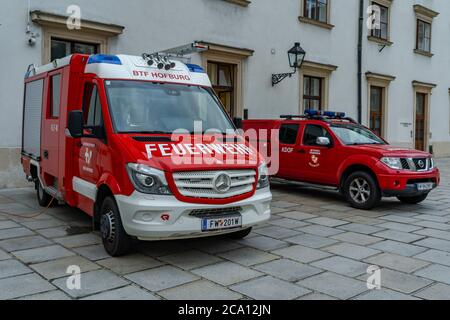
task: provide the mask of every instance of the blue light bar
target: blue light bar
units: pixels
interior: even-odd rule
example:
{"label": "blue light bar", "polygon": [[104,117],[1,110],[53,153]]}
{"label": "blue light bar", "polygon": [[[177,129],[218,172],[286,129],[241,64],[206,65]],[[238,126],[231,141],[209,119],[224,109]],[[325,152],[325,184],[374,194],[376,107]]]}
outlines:
{"label": "blue light bar", "polygon": [[326,111],[323,115],[327,117],[336,118],[343,118],[347,115],[345,113],[341,112]]}
{"label": "blue light bar", "polygon": [[314,116],[322,115],[321,114],[321,112],[320,111],[307,109],[306,111],[305,109],[305,115]]}
{"label": "blue light bar", "polygon": [[199,73],[205,73],[204,69],[201,67],[197,65],[193,64],[186,64],[186,65],[188,68],[190,72]]}
{"label": "blue light bar", "polygon": [[122,63],[118,56],[113,55],[99,54],[96,55],[93,55],[89,57],[88,64],[101,63],[111,64],[118,65],[122,65]]}

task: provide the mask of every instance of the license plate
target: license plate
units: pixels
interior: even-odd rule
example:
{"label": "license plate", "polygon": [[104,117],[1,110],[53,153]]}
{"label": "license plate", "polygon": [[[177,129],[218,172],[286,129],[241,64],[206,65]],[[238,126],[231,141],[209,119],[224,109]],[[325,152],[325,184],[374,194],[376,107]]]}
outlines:
{"label": "license plate", "polygon": [[237,228],[242,227],[242,216],[229,216],[231,217],[211,218],[206,218],[202,219],[202,231],[215,231],[220,230]]}
{"label": "license plate", "polygon": [[432,184],[434,183],[420,183],[418,184],[417,185],[417,189],[420,191],[425,191],[432,190],[434,185]]}

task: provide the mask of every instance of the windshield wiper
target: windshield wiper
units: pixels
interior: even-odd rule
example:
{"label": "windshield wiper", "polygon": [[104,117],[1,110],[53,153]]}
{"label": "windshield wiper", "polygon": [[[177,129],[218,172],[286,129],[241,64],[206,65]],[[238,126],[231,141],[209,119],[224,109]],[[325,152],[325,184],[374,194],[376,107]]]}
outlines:
{"label": "windshield wiper", "polygon": [[172,134],[172,132],[160,131],[127,131],[123,132],[118,132],[121,134]]}

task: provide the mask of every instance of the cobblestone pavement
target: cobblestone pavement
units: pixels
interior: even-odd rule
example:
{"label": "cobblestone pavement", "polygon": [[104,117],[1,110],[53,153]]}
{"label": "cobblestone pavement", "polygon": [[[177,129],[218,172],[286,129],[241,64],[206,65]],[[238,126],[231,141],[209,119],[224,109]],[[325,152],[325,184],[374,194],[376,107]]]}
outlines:
{"label": "cobblestone pavement", "polygon": [[[221,238],[145,243],[138,244],[134,254],[121,258],[111,258],[104,252],[98,234],[90,231],[90,220],[80,211],[63,206],[52,208],[44,215],[32,220],[0,215],[0,299],[244,299],[450,299],[450,159],[439,160],[443,178],[442,186],[431,194],[428,200],[420,205],[403,205],[393,199],[384,201],[380,207],[372,211],[361,211],[350,208],[337,193],[285,184],[273,184],[273,217],[269,223],[257,227],[247,239],[238,241]],[[38,210],[34,189],[0,190],[0,210],[32,214]],[[381,267],[382,289],[373,291],[366,289],[367,269],[371,264]],[[69,290],[66,285],[67,269],[71,265],[77,265],[82,269],[81,290]]]}

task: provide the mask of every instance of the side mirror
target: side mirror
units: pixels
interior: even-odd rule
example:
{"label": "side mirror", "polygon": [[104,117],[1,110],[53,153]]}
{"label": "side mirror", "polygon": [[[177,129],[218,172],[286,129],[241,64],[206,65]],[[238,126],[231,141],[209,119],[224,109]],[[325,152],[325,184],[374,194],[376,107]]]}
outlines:
{"label": "side mirror", "polygon": [[329,138],[327,137],[318,137],[316,140],[316,144],[320,146],[329,146],[327,147],[331,146],[331,142]]}
{"label": "side mirror", "polygon": [[234,117],[233,122],[237,129],[242,129],[242,118],[235,118]]}
{"label": "side mirror", "polygon": [[74,138],[79,138],[83,137],[83,127],[84,123],[83,116],[83,112],[81,111],[73,111],[69,113],[68,124],[68,128],[70,135]]}

